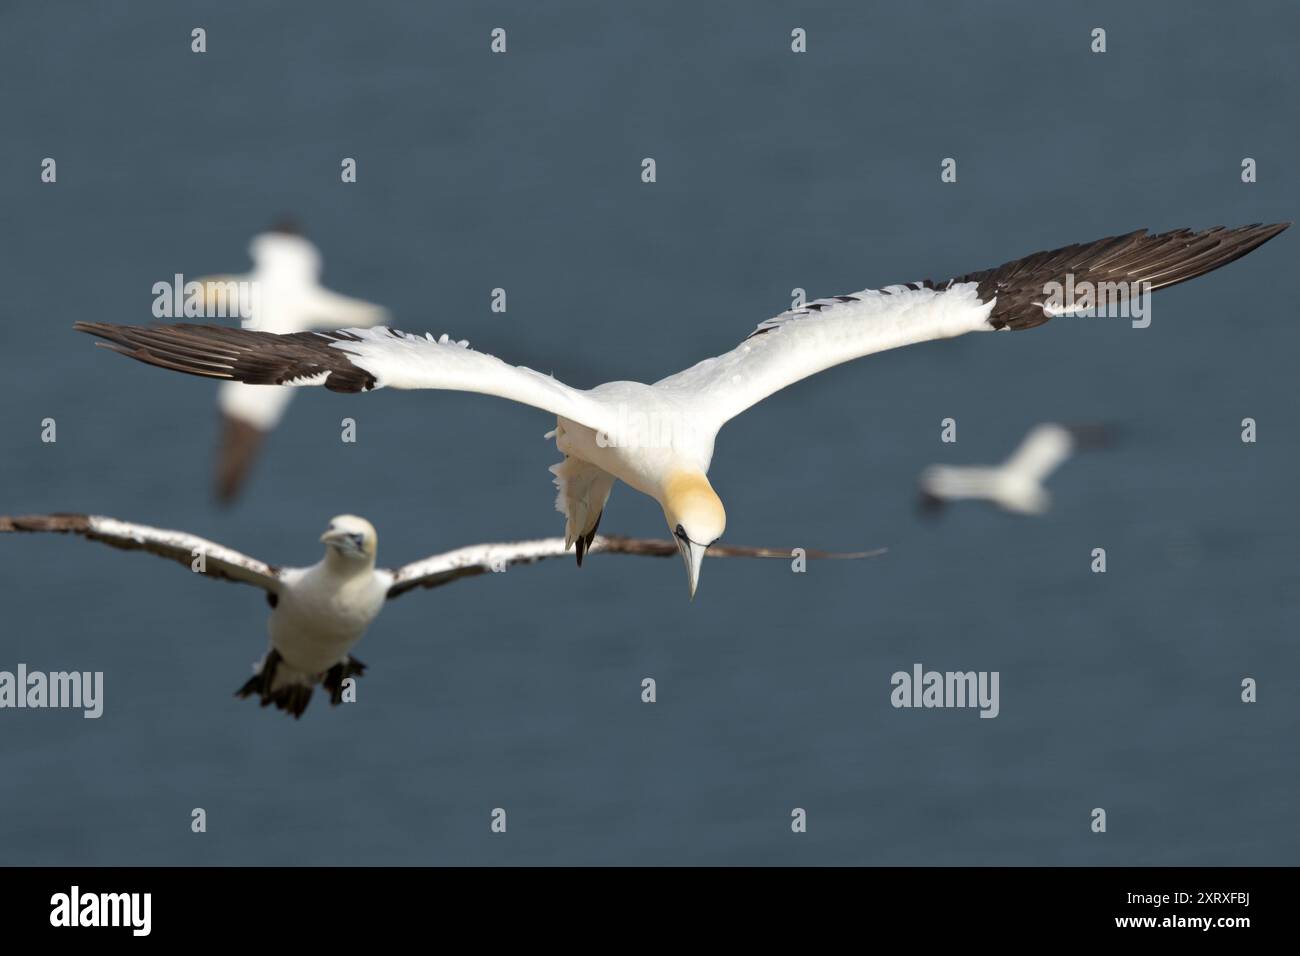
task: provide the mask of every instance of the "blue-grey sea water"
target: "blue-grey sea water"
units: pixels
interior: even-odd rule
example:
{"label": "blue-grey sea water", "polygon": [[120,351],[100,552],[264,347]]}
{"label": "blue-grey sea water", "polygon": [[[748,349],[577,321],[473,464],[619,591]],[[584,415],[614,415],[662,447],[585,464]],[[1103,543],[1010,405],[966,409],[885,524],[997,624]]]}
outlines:
{"label": "blue-grey sea water", "polygon": [[[355,652],[369,667],[353,704],[331,709],[319,693],[301,722],[231,696],[264,648],[267,607],[256,590],[202,579],[156,558],[66,538],[0,536],[0,667],[104,672],[104,714],[0,709],[0,864],[1253,864],[1298,862],[1299,715],[1296,230],[1219,272],[1156,295],[1149,329],[1115,319],[1060,319],[1032,331],[924,344],[839,367],[778,394],[723,429],[710,476],[727,505],[729,542],[842,549],[887,546],[887,557],[791,572],[787,562],[708,561],[692,603],[680,563],[594,555],[579,572],[569,558],[408,595],[388,607]],[[150,322],[154,282],[247,268],[246,242],[282,213],[297,216],[323,253],[328,286],[387,305],[402,329],[444,333],[585,388],[613,378],[651,381],[732,346],[804,288],[812,296],[974,271],[1041,249],[1128,231],[1295,219],[1300,15],[1294,3],[1089,3],[160,3],[53,5],[27,0],[0,9],[0,513],[86,511],[194,531],[279,564],[314,563],[328,517],[356,511],[379,527],[381,563],[396,564],[471,542],[558,534],[546,414],[471,394],[302,390],[234,509],[211,503],[216,386],[114,357],[70,329],[73,321]],[[970,504],[929,522],[915,511],[916,476],[926,464],[1000,461],[1037,421],[1112,422],[1120,441],[1067,463],[1051,480],[1053,510],[1033,520]],[[892,708],[890,675],[915,665],[1000,672],[1000,714]],[[659,507],[623,486],[611,498],[602,531],[665,536]],[[343,157],[357,159],[357,183],[339,181]],[[343,417],[358,421],[357,443],[339,441]],[[957,182],[940,182],[942,159],[957,159]],[[57,183],[40,182],[43,158],[57,160]],[[1258,681],[1258,702],[1241,702],[1242,679]],[[939,442],[946,417],[957,419],[958,442]],[[1092,549],[1106,549],[1107,573],[1091,573]],[[642,678],[657,681],[657,703],[641,702]],[[807,833],[791,832],[792,809],[807,810]],[[509,814],[506,834],[489,831],[496,807]],[[507,53],[489,51],[495,27],[506,29]],[[807,53],[790,51],[793,29],[807,30]],[[507,289],[508,312],[489,310],[496,287]],[[191,810],[202,807],[208,832],[191,833]],[[191,52],[193,28],[206,29],[207,52]]]}

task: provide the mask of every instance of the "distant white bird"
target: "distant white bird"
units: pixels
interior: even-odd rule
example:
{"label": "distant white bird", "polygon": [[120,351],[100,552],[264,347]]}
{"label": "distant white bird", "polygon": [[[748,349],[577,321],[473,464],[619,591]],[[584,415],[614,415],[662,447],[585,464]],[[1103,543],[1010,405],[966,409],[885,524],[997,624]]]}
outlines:
{"label": "distant white bird", "polygon": [[[253,289],[246,305],[249,314],[242,319],[244,327],[275,334],[283,334],[348,327],[366,328],[384,323],[389,315],[383,307],[339,294],[320,285],[321,257],[319,250],[286,220],[252,239],[249,248],[254,270],[244,275],[212,276],[200,280],[206,300],[232,302],[239,283]],[[231,380],[222,384],[219,395],[223,427],[215,474],[215,494],[225,504],[237,497],[265,437],[279,422],[293,394],[289,388],[255,388]]]}
{"label": "distant white bird", "polygon": [[989,501],[1007,511],[1029,515],[1042,514],[1049,508],[1051,499],[1043,484],[1047,477],[1080,447],[1100,445],[1105,439],[1106,431],[1098,426],[1069,426],[1053,423],[1043,423],[1032,428],[1012,455],[999,466],[967,466],[933,465],[923,471],[920,480],[922,507],[933,510],[950,501],[973,499]]}
{"label": "distant white bird", "polygon": [[[178,562],[209,577],[251,584],[264,590],[272,609],[269,621],[270,648],[255,666],[255,675],[236,692],[238,697],[258,696],[263,706],[273,704],[299,718],[318,683],[328,690],[333,704],[341,703],[344,679],[362,674],[366,667],[349,654],[388,600],[416,588],[433,588],[463,578],[563,555],[568,549],[560,538],[473,545],[429,557],[393,570],[376,568],[377,533],[368,520],[352,515],[335,516],[320,539],[327,546],[322,561],[308,568],[276,567],[195,535],[92,515],[55,514],[0,517],[0,531],[73,533],[123,549],[144,550]],[[662,557],[678,552],[673,541],[600,535],[590,542],[591,551]],[[716,550],[723,557],[791,558],[792,550],[736,546]],[[849,553],[803,552],[810,559],[856,559],[883,554],[883,550]]]}
{"label": "distant white bird", "polygon": [[[108,339],[111,348],[143,362],[195,375],[258,384],[322,386],[350,393],[382,387],[470,391],[498,396],[545,410],[558,418],[553,435],[565,459],[553,469],[559,489],[557,508],[566,515],[566,540],[576,543],[579,562],[596,529],[614,481],[621,480],[658,501],[686,564],[690,593],[694,595],[704,553],[725,531],[725,510],[707,477],[717,433],[725,423],[764,398],[808,376],[850,360],[897,347],[979,331],[1028,329],[1085,307],[1077,302],[1058,303],[1048,289],[1141,283],[1154,290],[1199,276],[1247,254],[1286,228],[1287,224],[1147,234],[1145,230],[1048,252],[942,282],[927,281],[818,300],[761,323],[737,348],[652,384],[613,381],[583,392],[536,372],[469,349],[467,343],[380,329],[277,335],[200,325],[141,327],[78,322],[74,328]],[[781,435],[773,455],[785,455],[799,436]],[[607,312],[617,309],[617,302],[600,304]]]}

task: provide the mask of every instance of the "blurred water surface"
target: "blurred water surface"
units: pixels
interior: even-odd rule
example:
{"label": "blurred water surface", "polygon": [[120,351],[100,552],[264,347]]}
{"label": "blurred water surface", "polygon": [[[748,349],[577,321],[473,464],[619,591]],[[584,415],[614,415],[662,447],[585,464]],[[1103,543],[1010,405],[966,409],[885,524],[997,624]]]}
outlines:
{"label": "blurred water surface", "polygon": [[[597,556],[580,571],[562,560],[407,596],[387,609],[356,653],[370,665],[355,706],[330,710],[319,696],[300,723],[230,697],[264,646],[266,604],[254,590],[201,580],[154,558],[63,539],[0,539],[0,668],[103,670],[106,713],[0,712],[0,862],[9,864],[578,863],[1159,864],[1296,863],[1297,603],[1294,232],[1219,273],[1158,295],[1149,330],[1113,320],[1057,321],[1025,335],[978,336],[881,355],[796,385],[725,429],[710,473],[727,504],[731,542],[833,548],[889,546],[887,558],[791,573],[785,563],[708,562],[693,604],[679,564]],[[208,487],[217,423],[213,385],[113,358],[69,330],[74,319],[148,322],[154,281],[246,268],[246,240],[283,211],[298,215],[324,253],[329,286],[387,304],[402,328],[452,334],[583,387],[616,377],[650,381],[732,345],[803,287],[812,297],[984,268],[1031,251],[1129,230],[1284,220],[1297,216],[1296,5],[1042,4],[658,3],[651,10],[568,3],[91,5],[73,15],[30,1],[0,11],[0,221],[7,237],[0,316],[0,512],[89,511],[195,531],[277,563],[312,563],[331,514],[361,512],[379,527],[381,561],[392,565],[469,542],[559,533],[544,414],[457,393],[299,394],[236,509],[214,509]],[[1111,452],[1072,460],[1051,482],[1056,507],[1042,520],[1018,520],[972,505],[929,524],[913,511],[914,478],[927,463],[1000,460],[1035,421],[1119,422],[1125,440]],[[892,709],[889,676],[912,666],[1000,671],[1001,715]],[[620,487],[603,518],[609,532],[663,534],[655,503]],[[508,54],[488,54],[489,30],[507,28]],[[1259,703],[1238,702],[1244,676],[1259,679]],[[508,809],[508,834],[489,833],[491,808]],[[1088,573],[1092,548],[1107,548],[1109,573]],[[342,157],[358,159],[358,183],[338,182]],[[958,159],[958,183],[939,183],[941,158]],[[1108,53],[1089,52],[1092,27],[1108,28]],[[940,444],[939,421],[957,418],[959,442]],[[1107,808],[1108,833],[1089,833],[1091,808]],[[809,53],[788,52],[793,27],[808,30]],[[1258,444],[1238,441],[1244,416],[1259,421]],[[1259,182],[1239,182],[1243,156],[1259,161]],[[342,417],[358,420],[357,444],[338,441]],[[45,156],[58,159],[58,184],[38,181]],[[192,807],[208,810],[208,833],[189,832]],[[492,288],[508,289],[508,313],[489,312]],[[808,833],[790,833],[791,808],[808,810]],[[208,53],[190,53],[192,27],[208,30]],[[57,444],[39,442],[43,417],[57,419]],[[658,183],[639,182],[645,156],[657,159]],[[659,683],[655,705],[639,702],[645,676]]]}

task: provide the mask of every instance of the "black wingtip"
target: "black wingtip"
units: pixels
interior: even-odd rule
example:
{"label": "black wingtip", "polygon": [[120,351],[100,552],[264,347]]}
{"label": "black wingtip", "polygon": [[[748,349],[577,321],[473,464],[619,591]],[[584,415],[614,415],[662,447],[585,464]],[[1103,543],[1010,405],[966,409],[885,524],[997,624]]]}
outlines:
{"label": "black wingtip", "polygon": [[922,489],[918,494],[916,507],[918,514],[928,519],[933,519],[938,517],[945,511],[946,503],[943,499],[926,490]]}
{"label": "black wingtip", "polygon": [[1044,308],[1042,299],[1050,285],[1061,285],[1070,275],[1091,283],[1125,282],[1131,287],[1145,285],[1148,291],[1168,288],[1214,271],[1245,256],[1289,228],[1290,221],[1267,224],[1256,223],[1238,227],[1217,226],[1199,231],[1184,227],[1152,235],[1143,229],[1094,241],[1035,253],[991,269],[959,277],[949,282],[977,282],[980,302],[994,301],[987,323],[995,329],[1025,330],[1046,323],[1054,313]]}
{"label": "black wingtip", "polygon": [[109,348],[123,353],[122,343],[118,329],[122,327],[106,323],[76,321],[73,325],[73,331],[91,335],[104,340],[94,344],[98,347]]}
{"label": "black wingtip", "polygon": [[1294,223],[1291,221],[1283,221],[1270,224],[1259,224],[1253,228],[1258,229],[1258,239],[1251,247],[1252,250],[1269,241],[1288,229]]}
{"label": "black wingtip", "polygon": [[1070,435],[1077,450],[1101,450],[1111,448],[1121,439],[1122,427],[1112,423],[1068,423],[1062,425]]}

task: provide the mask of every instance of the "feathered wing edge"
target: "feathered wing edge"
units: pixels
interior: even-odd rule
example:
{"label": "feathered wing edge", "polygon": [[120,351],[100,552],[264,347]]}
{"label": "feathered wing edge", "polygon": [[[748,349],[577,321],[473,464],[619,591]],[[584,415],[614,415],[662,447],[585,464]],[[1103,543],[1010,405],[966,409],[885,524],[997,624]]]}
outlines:
{"label": "feathered wing edge", "polygon": [[99,345],[146,364],[197,376],[257,385],[321,386],[333,391],[355,393],[379,388],[452,390],[490,395],[537,408],[615,436],[619,423],[618,415],[588,393],[524,366],[513,366],[492,355],[470,349],[467,342],[429,335],[416,335],[383,326],[280,334],[221,326],[188,324],[137,326],[78,321],[73,329],[106,340]]}
{"label": "feathered wing edge", "polygon": [[718,426],[787,386],[832,367],[883,351],[977,331],[1030,329],[1072,309],[1056,309],[1048,288],[1087,282],[1098,288],[1113,282],[1117,294],[1165,288],[1208,273],[1246,255],[1285,230],[1290,222],[1228,228],[1220,226],[1197,232],[1183,228],[1151,236],[1144,230],[1028,255],[993,268],[941,281],[928,280],[815,300],[763,321],[736,348],[663,379],[656,385],[682,394],[705,409],[711,423]]}
{"label": "feathered wing edge", "polygon": [[[513,565],[534,563],[545,559],[562,557],[569,553],[562,537],[521,542],[477,545],[433,556],[393,570],[394,582],[387,593],[390,599],[417,588],[434,588],[465,577],[481,575]],[[587,553],[599,552],[657,557],[668,557],[679,554],[676,542],[662,539],[647,539],[613,535],[595,535]],[[797,550],[717,544],[708,549],[709,556],[724,557],[792,559]],[[815,560],[854,560],[879,556],[887,552],[882,548],[868,551],[842,553],[803,549],[803,557]]]}
{"label": "feathered wing edge", "polygon": [[216,543],[188,533],[135,524],[104,516],[66,513],[0,517],[0,533],[71,533],[124,550],[143,550],[186,566],[193,572],[214,578],[255,585],[273,594],[279,591],[281,569]]}
{"label": "feathered wing edge", "polygon": [[1066,276],[1071,274],[1076,285],[1083,282],[1149,285],[1152,291],[1167,288],[1206,274],[1243,257],[1287,229],[1291,222],[1231,227],[1218,226],[1200,231],[1183,228],[1152,235],[1146,229],[1040,252],[1008,262],[994,268],[967,274],[942,283],[925,283],[935,288],[975,281],[980,301],[997,300],[987,322],[994,329],[1025,330],[1047,322],[1054,315],[1042,306],[1049,283],[1065,284]]}

